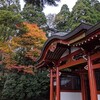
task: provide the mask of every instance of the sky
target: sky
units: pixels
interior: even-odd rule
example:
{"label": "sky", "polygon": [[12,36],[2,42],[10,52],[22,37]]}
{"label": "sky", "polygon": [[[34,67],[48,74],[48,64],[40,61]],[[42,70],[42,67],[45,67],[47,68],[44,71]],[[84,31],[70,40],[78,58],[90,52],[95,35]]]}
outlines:
{"label": "sky", "polygon": [[[51,14],[55,14],[59,13],[61,8],[63,4],[67,4],[69,8],[70,12],[72,9],[72,8],[75,4],[77,0],[62,0],[56,4],[58,4],[58,6],[57,7],[53,6],[45,5],[43,12],[45,13],[45,15]],[[21,8],[22,9],[23,8],[25,3],[24,4],[23,0],[20,0]]]}
{"label": "sky", "polygon": [[[45,5],[45,7],[43,11],[45,14],[46,15],[51,14],[55,14],[59,13],[61,8],[63,4],[67,4],[69,8],[70,11],[72,11],[72,9],[75,4],[77,0],[60,0],[60,2],[56,4],[58,4],[58,6],[57,7]],[[22,1],[24,0],[20,0],[21,6],[21,10],[23,8],[25,3]],[[99,0],[99,1],[100,1],[100,0]]]}
{"label": "sky", "polygon": [[25,2],[24,4],[24,0],[20,0],[21,8],[22,9],[23,9]]}
{"label": "sky", "polygon": [[70,12],[71,11],[77,0],[61,0],[58,4],[57,2],[58,6],[57,7],[45,5],[45,7],[43,11],[45,14],[46,15],[50,14],[48,13],[54,14],[55,12],[55,14],[59,13],[61,8],[63,4],[67,4],[69,8]]}

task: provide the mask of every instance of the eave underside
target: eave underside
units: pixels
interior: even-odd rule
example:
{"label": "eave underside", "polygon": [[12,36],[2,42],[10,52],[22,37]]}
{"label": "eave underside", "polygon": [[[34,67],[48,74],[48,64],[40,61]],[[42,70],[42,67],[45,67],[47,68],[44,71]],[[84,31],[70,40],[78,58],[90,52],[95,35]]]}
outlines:
{"label": "eave underside", "polygon": [[[68,37],[64,36],[66,37],[66,40],[63,36],[63,38],[59,37],[59,38],[56,37],[49,40],[47,42],[43,49],[42,54],[37,65],[36,66],[37,68],[46,67],[51,67],[62,66],[58,68],[60,69],[60,70],[66,67],[66,68],[68,67],[77,66],[75,65],[80,65],[87,62],[86,59],[82,58],[78,60],[74,61],[75,60],[71,60],[73,56],[72,55],[76,56],[74,54],[75,52],[75,54],[79,55],[78,54],[82,53],[84,57],[84,54],[85,56],[83,49],[90,50],[93,48],[95,49],[93,50],[96,54],[100,55],[100,51],[98,52],[97,53],[95,48],[97,48],[97,46],[100,50],[99,46],[100,48],[100,23],[96,25],[91,28],[88,27],[89,30],[86,31],[86,25],[85,28],[83,27],[81,25],[81,30],[76,29],[75,32],[79,32],[78,33],[74,33],[73,31],[73,35]],[[75,41],[69,44],[69,41],[73,41],[71,40],[72,38],[76,40]],[[83,38],[76,39],[76,38],[81,36],[82,33]],[[76,49],[74,53],[73,53],[73,48],[75,48]],[[83,33],[85,32],[85,36],[83,36],[84,35]],[[68,53],[64,55],[65,52],[66,52]],[[95,67],[95,68],[99,66],[98,65],[96,66]],[[100,56],[99,57],[97,56],[99,60]],[[70,62],[68,62],[69,60],[70,58]],[[82,29],[83,28],[84,28],[84,30]],[[74,35],[76,34],[76,36]],[[65,65],[62,65],[63,64]]]}

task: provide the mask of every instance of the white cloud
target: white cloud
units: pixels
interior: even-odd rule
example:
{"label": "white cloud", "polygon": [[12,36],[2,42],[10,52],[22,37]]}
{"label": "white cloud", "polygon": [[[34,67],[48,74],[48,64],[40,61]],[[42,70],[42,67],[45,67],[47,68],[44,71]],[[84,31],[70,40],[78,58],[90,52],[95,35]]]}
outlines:
{"label": "white cloud", "polygon": [[54,14],[54,13],[57,14],[60,10],[63,4],[67,4],[70,10],[71,11],[77,0],[61,0],[61,2],[59,2],[57,7],[51,6],[46,5],[43,11],[47,16],[49,13]]}

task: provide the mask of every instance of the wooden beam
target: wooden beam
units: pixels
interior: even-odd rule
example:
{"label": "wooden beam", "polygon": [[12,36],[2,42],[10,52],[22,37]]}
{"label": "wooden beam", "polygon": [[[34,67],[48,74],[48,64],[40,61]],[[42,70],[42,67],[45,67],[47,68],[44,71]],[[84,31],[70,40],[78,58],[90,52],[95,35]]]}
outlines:
{"label": "wooden beam", "polygon": [[84,63],[86,63],[86,60],[84,59],[79,59],[79,60],[68,62],[65,64],[59,67],[59,70],[70,67]]}
{"label": "wooden beam", "polygon": [[91,56],[91,60],[96,60],[94,59],[100,58],[100,52],[97,53],[92,55]]}
{"label": "wooden beam", "polygon": [[93,69],[99,69],[100,67],[100,63],[98,64],[93,65]]}
{"label": "wooden beam", "polygon": [[[81,59],[74,61],[72,60],[63,65],[59,67],[59,70],[70,67],[84,63],[88,63],[87,62],[85,59],[81,58]],[[100,58],[100,52],[97,53],[93,55],[91,55],[91,60],[96,60],[94,59]],[[69,59],[70,59],[70,58],[69,57]]]}
{"label": "wooden beam", "polygon": [[59,61],[63,61],[67,59],[68,58],[69,60],[69,56],[71,59],[72,57],[73,56],[79,53],[84,52],[80,49],[72,53],[67,55],[67,56],[62,57]]}

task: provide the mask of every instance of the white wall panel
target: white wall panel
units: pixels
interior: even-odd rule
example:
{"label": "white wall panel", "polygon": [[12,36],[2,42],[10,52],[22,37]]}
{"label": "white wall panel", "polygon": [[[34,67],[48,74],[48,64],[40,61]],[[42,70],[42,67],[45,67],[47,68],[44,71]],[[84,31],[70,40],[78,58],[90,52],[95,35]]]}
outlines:
{"label": "white wall panel", "polygon": [[61,100],[82,100],[82,93],[78,92],[61,92]]}
{"label": "white wall panel", "polygon": [[100,100],[100,93],[98,96],[98,100]]}

